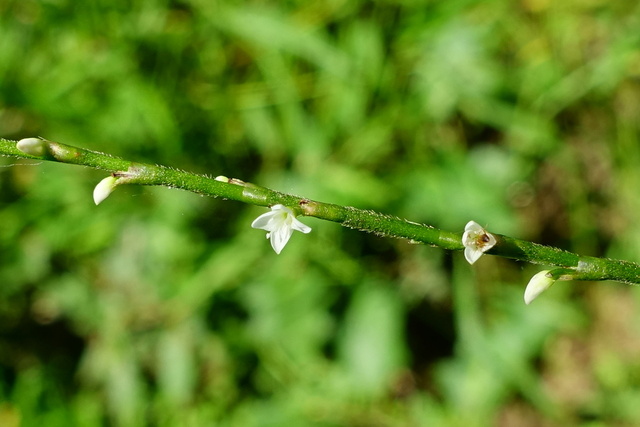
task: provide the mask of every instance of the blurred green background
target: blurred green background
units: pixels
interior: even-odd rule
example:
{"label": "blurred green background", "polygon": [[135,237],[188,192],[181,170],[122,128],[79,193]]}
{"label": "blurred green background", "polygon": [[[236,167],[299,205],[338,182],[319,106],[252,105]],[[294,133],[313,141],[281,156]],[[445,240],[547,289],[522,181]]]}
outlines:
{"label": "blurred green background", "polygon": [[[636,425],[640,423],[640,300],[638,289],[615,283],[559,283],[528,307],[522,301],[524,286],[540,267],[487,256],[470,268],[460,254],[378,237],[307,217],[312,234],[296,234],[278,257],[260,232],[248,226],[265,209],[164,188],[121,188],[97,208],[90,193],[105,173],[75,166],[0,158],[0,426],[479,426]],[[13,139],[36,136],[147,162],[154,162],[214,176],[221,174],[314,199],[382,211],[456,232],[472,219],[498,232],[590,255],[640,260],[640,144],[640,4],[632,1],[578,0],[316,1],[0,0],[0,136]]]}

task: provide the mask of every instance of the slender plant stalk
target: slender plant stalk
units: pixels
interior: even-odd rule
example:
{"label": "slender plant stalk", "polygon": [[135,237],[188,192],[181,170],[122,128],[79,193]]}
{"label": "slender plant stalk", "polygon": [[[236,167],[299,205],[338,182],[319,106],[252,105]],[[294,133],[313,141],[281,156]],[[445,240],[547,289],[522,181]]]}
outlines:
{"label": "slender plant stalk", "polygon": [[[86,166],[107,171],[118,180],[118,185],[126,184],[155,185],[182,189],[205,195],[262,206],[281,204],[290,208],[298,215],[310,216],[339,223],[347,227],[384,236],[406,239],[414,243],[422,243],[450,250],[464,250],[461,232],[451,232],[373,211],[321,202],[283,193],[232,178],[228,179],[223,177],[213,178],[164,166],[134,162],[102,153],[41,139],[37,150],[31,152],[18,149],[15,141],[0,138],[0,155],[30,159],[52,161]],[[539,264],[556,266],[564,278],[574,280],[613,280],[631,284],[640,284],[640,265],[628,261],[582,256],[553,247],[546,246],[502,235],[491,233],[496,243],[485,253]]]}

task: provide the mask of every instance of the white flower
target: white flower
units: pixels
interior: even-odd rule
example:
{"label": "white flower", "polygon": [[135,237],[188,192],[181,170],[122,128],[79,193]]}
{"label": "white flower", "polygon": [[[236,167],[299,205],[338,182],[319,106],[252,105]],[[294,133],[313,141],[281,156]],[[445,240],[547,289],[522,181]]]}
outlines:
{"label": "white flower", "polygon": [[462,242],[465,248],[464,254],[467,261],[472,264],[478,260],[483,254],[485,252],[492,248],[496,243],[496,237],[489,233],[482,227],[474,221],[469,221],[465,227],[465,231],[462,237]]}
{"label": "white flower", "polygon": [[96,205],[98,205],[108,197],[113,191],[117,185],[117,177],[110,176],[105,178],[98,183],[94,189],[93,194],[93,198]]}
{"label": "white flower", "polygon": [[251,227],[253,228],[266,230],[268,232],[266,236],[270,241],[274,251],[278,254],[280,253],[289,240],[294,230],[307,234],[312,229],[296,219],[294,212],[284,205],[278,204],[271,207],[271,211],[261,215],[252,222]]}
{"label": "white flower", "polygon": [[524,295],[524,300],[527,305],[529,304],[543,292],[556,282],[553,276],[549,270],[543,270],[533,276],[529,282],[525,290]]}
{"label": "white flower", "polygon": [[30,155],[39,157],[44,155],[45,151],[46,142],[41,139],[37,138],[26,138],[18,141],[16,147],[19,150],[25,153]]}

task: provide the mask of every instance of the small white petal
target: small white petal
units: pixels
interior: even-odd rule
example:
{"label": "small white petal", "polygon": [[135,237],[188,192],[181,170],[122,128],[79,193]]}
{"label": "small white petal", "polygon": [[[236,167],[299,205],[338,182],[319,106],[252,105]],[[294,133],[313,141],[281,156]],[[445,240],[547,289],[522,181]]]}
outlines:
{"label": "small white petal", "polygon": [[98,183],[94,189],[93,194],[93,198],[96,205],[98,205],[108,197],[113,191],[117,185],[117,177],[110,176],[105,178]]}
{"label": "small white petal", "polygon": [[497,241],[494,235],[490,233],[488,233],[487,231],[486,236],[488,239],[488,240],[485,244],[485,248],[487,248],[482,250],[484,251],[491,249],[494,246],[496,245]]}
{"label": "small white petal", "polygon": [[465,247],[468,247],[472,245],[475,245],[474,239],[473,239],[470,231],[465,231],[463,234],[462,238],[462,242]]}
{"label": "small white petal", "polygon": [[261,215],[254,220],[251,225],[252,228],[259,229],[269,230],[269,224],[273,217],[275,213],[272,211]]}
{"label": "small white petal", "polygon": [[311,227],[308,226],[301,222],[295,218],[293,218],[292,228],[297,231],[307,234],[312,231]]}
{"label": "small white petal", "polygon": [[473,232],[477,233],[482,232],[484,231],[483,227],[474,221],[470,221],[466,224],[465,228],[465,232]]}
{"label": "small white petal", "polygon": [[524,300],[525,304],[529,304],[535,299],[543,292],[555,283],[556,280],[549,274],[551,272],[548,270],[543,270],[533,276],[529,282],[525,290],[524,295]]}
{"label": "small white petal", "polygon": [[282,250],[288,242],[293,232],[293,230],[289,227],[282,227],[277,229],[270,233],[270,239],[271,245],[274,250],[276,254],[280,254]]}
{"label": "small white petal", "polygon": [[475,249],[471,247],[466,247],[464,251],[464,255],[467,261],[471,264],[475,263],[483,254],[482,250]]}
{"label": "small white petal", "polygon": [[27,154],[35,156],[40,156],[44,155],[45,151],[46,142],[41,139],[37,138],[26,138],[18,141],[16,147],[19,150]]}

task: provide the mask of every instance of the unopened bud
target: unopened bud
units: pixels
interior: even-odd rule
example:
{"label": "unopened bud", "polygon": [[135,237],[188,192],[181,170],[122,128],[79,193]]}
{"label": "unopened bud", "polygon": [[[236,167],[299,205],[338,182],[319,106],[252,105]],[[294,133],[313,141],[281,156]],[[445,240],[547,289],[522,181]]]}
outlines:
{"label": "unopened bud", "polygon": [[556,281],[553,276],[549,270],[543,270],[533,276],[529,282],[525,290],[524,297],[525,304],[529,304],[535,299],[543,292],[553,285]]}
{"label": "unopened bud", "polygon": [[94,189],[93,194],[93,198],[96,205],[98,205],[108,197],[113,191],[117,185],[118,178],[111,176],[105,178],[98,183]]}
{"label": "unopened bud", "polygon": [[22,139],[17,142],[16,148],[21,151],[25,153],[30,155],[39,157],[44,155],[46,147],[46,142],[40,138],[28,138]]}

